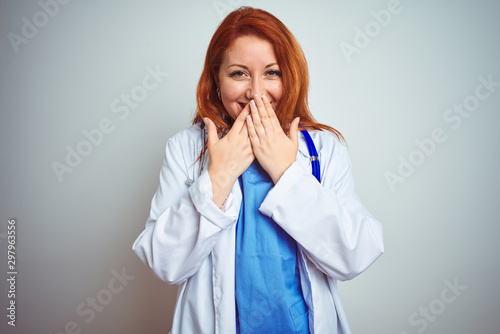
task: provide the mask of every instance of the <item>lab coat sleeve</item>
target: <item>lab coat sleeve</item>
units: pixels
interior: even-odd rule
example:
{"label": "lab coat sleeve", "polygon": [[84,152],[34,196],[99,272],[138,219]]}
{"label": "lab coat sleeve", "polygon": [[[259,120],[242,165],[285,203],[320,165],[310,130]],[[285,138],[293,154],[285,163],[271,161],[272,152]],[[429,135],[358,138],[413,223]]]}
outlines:
{"label": "lab coat sleeve", "polygon": [[161,169],[159,186],[152,200],[150,215],[146,223],[145,229],[134,242],[133,249],[142,261],[162,280],[170,284],[179,284],[196,273],[216,244],[221,232],[236,222],[237,218],[237,212],[233,206],[232,195],[230,195],[224,213],[213,203],[211,181],[206,169],[189,188],[185,181],[192,176],[190,170],[196,169],[197,175],[197,166],[193,166],[194,159],[185,159],[186,154],[181,153],[194,149],[175,136],[167,142],[165,158]]}
{"label": "lab coat sleeve", "polygon": [[382,226],[362,205],[354,190],[354,183],[351,173],[351,166],[346,147],[337,141],[334,149],[328,148],[319,151],[322,175],[322,185],[317,181],[308,168],[298,161],[294,162],[283,175],[279,181],[268,194],[260,208],[261,212],[270,217],[300,244],[307,258],[320,270],[329,276],[341,281],[351,279],[367,269],[384,251]]}

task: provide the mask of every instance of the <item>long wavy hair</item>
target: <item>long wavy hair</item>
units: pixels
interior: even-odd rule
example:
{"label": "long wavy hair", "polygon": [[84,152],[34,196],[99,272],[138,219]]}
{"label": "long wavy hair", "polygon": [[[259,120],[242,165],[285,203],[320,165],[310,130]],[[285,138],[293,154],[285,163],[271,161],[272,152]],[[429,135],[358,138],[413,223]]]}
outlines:
{"label": "long wavy hair", "polygon": [[[245,6],[233,11],[220,23],[209,44],[202,73],[198,83],[196,96],[197,102],[197,112],[193,120],[193,124],[201,122],[204,117],[210,118],[215,124],[219,133],[226,133],[232,125],[232,121],[217,93],[217,86],[219,70],[225,52],[238,37],[252,35],[267,41],[272,45],[282,76],[282,85],[283,89],[282,98],[278,108],[275,112],[284,131],[288,132],[290,124],[296,116],[300,117],[300,128],[330,131],[343,141],[344,139],[340,132],[329,126],[316,122],[309,109],[308,104],[309,72],[307,64],[303,51],[293,35],[289,30],[278,18],[263,10]],[[202,154],[207,149],[205,144]]]}

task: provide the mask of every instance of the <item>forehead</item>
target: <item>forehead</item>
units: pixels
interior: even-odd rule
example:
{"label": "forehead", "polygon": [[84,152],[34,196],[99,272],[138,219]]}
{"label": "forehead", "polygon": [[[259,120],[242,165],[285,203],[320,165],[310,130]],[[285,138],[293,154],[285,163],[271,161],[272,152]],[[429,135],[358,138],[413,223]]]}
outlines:
{"label": "forehead", "polygon": [[229,62],[248,63],[263,62],[267,63],[276,62],[273,46],[266,40],[253,36],[241,36],[234,41],[226,51],[224,54],[223,61],[225,63]]}

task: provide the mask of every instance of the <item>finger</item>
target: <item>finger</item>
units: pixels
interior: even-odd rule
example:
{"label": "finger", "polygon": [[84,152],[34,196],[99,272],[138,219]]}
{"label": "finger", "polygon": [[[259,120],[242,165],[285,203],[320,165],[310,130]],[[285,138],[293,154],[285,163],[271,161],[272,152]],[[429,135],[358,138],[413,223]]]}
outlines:
{"label": "finger", "polygon": [[262,122],[257,105],[256,104],[255,99],[254,99],[250,101],[251,117],[251,123],[253,128],[257,135],[262,136],[266,135],[265,134],[265,130],[263,126]]}
{"label": "finger", "polygon": [[[240,133],[240,135],[244,138],[245,138],[247,145],[251,146],[250,147],[250,149],[252,149],[250,137],[248,129],[248,123],[245,123],[245,125]],[[252,118],[249,116],[247,116],[247,118]]]}
{"label": "finger", "polygon": [[255,126],[251,116],[247,116],[246,121],[248,136],[252,145],[252,147],[256,147],[256,145],[258,145],[260,141],[259,137],[257,134]]}
{"label": "finger", "polygon": [[[240,135],[243,137],[247,137],[248,139],[248,124],[245,118],[245,125],[243,126],[241,132],[240,130]],[[248,115],[247,116],[248,118]]]}
{"label": "finger", "polygon": [[245,126],[246,118],[250,113],[250,108],[247,104],[243,110],[240,113],[233,124],[232,129],[234,128],[236,132],[240,133],[241,131]]}
{"label": "finger", "polygon": [[261,123],[266,133],[271,131],[273,130],[273,126],[269,118],[268,112],[261,97],[257,94],[254,96],[254,100],[257,107]]}
{"label": "finger", "polygon": [[298,142],[298,128],[300,120],[300,117],[296,117],[292,122],[290,126],[290,130],[289,137],[291,141],[295,144],[299,143]]}
{"label": "finger", "polygon": [[211,147],[213,145],[219,140],[216,127],[212,120],[207,117],[203,119],[207,128],[207,147]]}
{"label": "finger", "polygon": [[281,129],[281,126],[279,121],[273,108],[272,107],[270,102],[267,96],[263,95],[262,98],[263,102],[268,114],[269,118],[274,130]]}
{"label": "finger", "polygon": [[[245,139],[248,145],[252,144],[250,142],[250,141],[248,129],[248,123],[246,122],[247,120],[245,119],[245,123],[242,129],[239,134],[240,137]],[[247,115],[247,117],[251,117],[249,116]]]}

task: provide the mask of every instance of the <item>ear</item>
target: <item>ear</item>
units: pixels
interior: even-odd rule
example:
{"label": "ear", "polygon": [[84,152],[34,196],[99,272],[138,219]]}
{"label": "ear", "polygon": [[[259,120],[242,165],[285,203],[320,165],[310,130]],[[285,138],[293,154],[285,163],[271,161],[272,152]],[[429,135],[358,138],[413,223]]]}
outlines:
{"label": "ear", "polygon": [[216,86],[216,88],[220,88],[220,83],[219,76],[220,68],[218,72],[214,74],[214,82]]}
{"label": "ear", "polygon": [[220,87],[219,80],[216,80],[215,83],[216,92],[219,98],[219,100],[221,100],[220,93]]}

